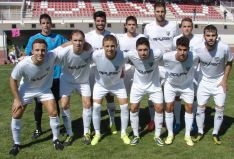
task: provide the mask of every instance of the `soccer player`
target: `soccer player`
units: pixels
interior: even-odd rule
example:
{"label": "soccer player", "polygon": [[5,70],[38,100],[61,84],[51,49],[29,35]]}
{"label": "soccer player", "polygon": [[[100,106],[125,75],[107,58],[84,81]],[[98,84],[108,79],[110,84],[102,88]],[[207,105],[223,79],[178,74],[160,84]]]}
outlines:
{"label": "soccer player", "polygon": [[166,80],[164,86],[164,97],[166,104],[165,119],[168,132],[168,135],[165,141],[166,145],[172,144],[173,140],[174,140],[173,125],[174,114],[173,113],[175,97],[179,94],[185,103],[185,114],[184,118],[185,124],[185,135],[184,139],[185,139],[187,145],[193,146],[194,144],[191,138],[190,133],[192,125],[193,120],[192,105],[194,98],[194,92],[193,81],[195,69],[197,65],[197,58],[193,53],[189,51],[189,39],[183,36],[178,38],[176,44],[177,48],[176,51],[168,52],[163,55],[163,60],[166,71]]}
{"label": "soccer player", "polygon": [[83,107],[83,117],[84,135],[83,140],[85,144],[89,145],[91,141],[89,131],[91,120],[92,115],[91,104],[91,92],[89,82],[90,65],[91,61],[92,50],[91,46],[88,48],[84,48],[85,44],[85,36],[83,32],[79,30],[74,30],[71,35],[71,39],[72,45],[66,47],[61,49],[55,49],[56,53],[57,51],[58,58],[62,66],[62,71],[60,79],[60,97],[61,95],[62,116],[67,133],[67,136],[63,144],[67,146],[71,145],[73,141],[73,135],[71,122],[70,107],[70,98],[71,94],[74,89],[78,91],[81,94]]}
{"label": "soccer player", "polygon": [[[104,36],[112,34],[111,32],[105,29],[106,23],[106,13],[102,11],[98,11],[93,14],[93,17],[96,29],[86,33],[85,38],[86,42],[88,42],[92,46],[94,51],[102,49],[103,47],[102,43]],[[110,119],[110,124],[109,126],[112,133],[113,134],[117,134],[117,132],[115,124],[115,109],[114,96],[107,94],[106,98],[107,104],[107,109]],[[90,80],[90,85],[92,90],[95,82],[94,78],[95,78],[94,76],[96,68],[94,65],[91,65]]]}
{"label": "soccer player", "polygon": [[[166,6],[164,1],[156,1],[154,7],[155,21],[154,21],[150,23],[145,26],[144,33],[148,38],[150,43],[150,47],[153,49],[159,49],[163,51],[164,52],[172,51],[173,42],[173,38],[178,35],[178,26],[173,22],[168,21],[165,19],[166,13]],[[154,111],[152,106],[152,102],[149,101],[149,108],[150,112],[151,120],[148,125],[148,130],[151,131],[154,129],[154,121],[153,123],[154,117]],[[161,83],[163,83],[165,76],[165,71],[162,63],[159,66],[159,71],[161,79]]]}
{"label": "soccer player", "polygon": [[[36,97],[44,106],[47,110],[49,115],[50,121],[50,126],[52,130],[53,136],[53,143],[57,151],[58,150],[63,150],[63,144],[58,140],[59,134],[59,120],[57,112],[55,100],[50,88],[51,88],[53,77],[53,69],[56,57],[53,53],[47,53],[47,43],[42,39],[35,39],[32,45],[32,56],[27,57],[16,65],[11,74],[10,81],[10,85],[12,93],[14,97],[14,101],[12,105],[12,119],[11,126],[14,143],[12,148],[9,153],[9,154],[13,155],[17,155],[20,149],[20,137],[21,123],[21,119],[26,108],[26,106],[32,102],[32,98]],[[18,86],[18,82],[22,79],[23,77],[23,83]]]}
{"label": "soccer player", "polygon": [[198,135],[194,139],[195,142],[201,140],[204,134],[203,129],[204,125],[205,113],[205,107],[210,97],[214,98],[215,105],[214,128],[212,133],[213,135],[213,139],[214,143],[220,145],[221,143],[218,133],[223,120],[224,108],[224,104],[225,102],[228,85],[227,81],[232,67],[233,56],[227,44],[217,40],[218,32],[216,27],[212,25],[207,25],[204,29],[204,36],[205,42],[195,50],[199,58],[201,70],[202,75],[198,85],[197,96],[198,107],[197,108],[196,120],[198,128]]}
{"label": "soccer player", "polygon": [[96,82],[93,89],[93,123],[95,131],[95,135],[91,141],[91,145],[96,145],[100,141],[101,137],[100,130],[101,108],[102,100],[104,96],[108,93],[112,93],[112,94],[116,95],[120,105],[121,117],[120,115],[121,121],[121,138],[125,144],[129,144],[130,140],[127,135],[126,130],[128,125],[129,115],[127,95],[123,80],[121,77],[122,71],[124,67],[124,62],[125,64],[123,52],[117,49],[117,38],[113,35],[106,35],[103,40],[103,50],[96,50],[93,54],[93,61],[96,65],[97,69],[95,76]]}
{"label": "soccer player", "polygon": [[[176,50],[176,43],[177,39],[183,36],[188,38],[190,40],[189,47],[190,51],[192,51],[193,52],[195,47],[199,45],[203,42],[203,38],[197,36],[192,33],[193,27],[193,23],[191,18],[186,17],[181,20],[181,32],[183,33],[177,36],[173,39],[173,50]],[[175,118],[175,124],[173,130],[176,135],[179,132],[180,128],[180,120],[181,106],[181,102],[179,98],[180,97],[176,97],[174,110]],[[199,66],[195,72],[194,81],[194,87],[195,97],[196,95],[196,93],[198,80],[199,70],[200,72]],[[196,96],[193,105],[193,113],[195,116],[197,105],[196,98]],[[193,126],[193,131],[197,130],[197,127],[194,119]]]}
{"label": "soccer player", "polygon": [[[25,49],[26,56],[27,55],[31,55],[32,45],[35,39],[39,38],[44,39],[47,43],[48,47],[48,51],[54,49],[64,43],[67,42],[67,39],[62,36],[63,35],[52,33],[51,30],[52,26],[52,22],[51,17],[47,14],[42,14],[41,13],[40,18],[41,33],[39,33],[33,36],[31,36]],[[54,70],[53,83],[51,88],[52,92],[54,95],[56,103],[58,113],[58,115],[60,111],[59,106],[59,102],[58,102],[60,98],[59,95],[59,80],[61,71],[61,67],[58,65],[57,64],[54,68]],[[35,97],[35,104],[36,102],[34,114],[36,125],[36,129],[33,133],[32,138],[36,139],[37,138],[42,134],[41,124],[42,112],[42,103],[38,102],[38,101]]]}
{"label": "soccer player", "polygon": [[[129,16],[126,18],[126,22],[124,26],[125,28],[125,33],[123,34],[118,34],[116,35],[118,39],[119,43],[120,50],[125,51],[136,50],[136,41],[141,37],[145,37],[144,34],[138,34],[136,30],[137,30],[137,20],[135,16]],[[134,72],[134,68],[133,66],[129,64],[125,64],[124,73],[124,81],[127,93],[128,95],[130,92]]]}
{"label": "soccer player", "polygon": [[162,53],[160,50],[150,50],[150,45],[148,39],[145,37],[140,37],[136,42],[136,50],[126,53],[127,60],[128,58],[135,68],[135,70],[133,82],[130,95],[130,101],[131,105],[130,118],[131,124],[133,131],[134,137],[130,144],[133,145],[138,145],[140,138],[138,130],[139,130],[139,108],[141,100],[145,94],[149,94],[150,99],[151,98],[154,105],[155,113],[155,124],[156,122],[155,136],[154,138],[157,145],[161,146],[165,145],[164,144],[160,137],[163,120],[163,96],[160,81],[158,65],[159,60],[161,59]]}

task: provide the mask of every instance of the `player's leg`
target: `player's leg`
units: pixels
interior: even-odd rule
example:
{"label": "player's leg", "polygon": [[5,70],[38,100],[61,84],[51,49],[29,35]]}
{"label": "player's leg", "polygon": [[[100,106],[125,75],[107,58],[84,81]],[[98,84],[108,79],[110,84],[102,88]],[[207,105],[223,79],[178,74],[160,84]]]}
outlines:
{"label": "player's leg", "polygon": [[111,134],[117,134],[117,132],[115,122],[115,112],[116,108],[114,100],[114,96],[109,93],[104,97],[106,98],[107,106],[107,111],[109,116],[109,120],[110,124],[109,124],[111,132],[113,133]]}
{"label": "player's leg", "polygon": [[174,102],[176,94],[176,89],[173,87],[167,82],[166,82],[164,86],[164,96],[166,104],[165,118],[167,130],[168,130],[168,135],[165,141],[165,144],[169,145],[170,143],[171,145],[174,139],[173,126],[174,115],[173,111],[174,107]]}
{"label": "player's leg", "polygon": [[60,109],[59,105],[60,95],[60,79],[53,79],[53,81],[52,85],[51,90],[54,96],[56,102],[56,106],[58,114],[59,117],[60,115]]}
{"label": "player's leg", "polygon": [[91,92],[89,83],[85,83],[87,84],[80,84],[80,90],[82,97],[83,113],[83,127],[84,125],[83,140],[84,144],[89,145],[91,143],[90,132],[90,127],[92,115]]}
{"label": "player's leg", "polygon": [[214,128],[212,133],[213,137],[213,140],[215,144],[219,145],[221,144],[221,140],[220,140],[218,132],[219,132],[221,126],[223,121],[224,111],[224,106],[226,97],[226,93],[224,92],[222,87],[221,86],[215,89],[217,89],[217,94],[216,92],[214,96],[215,106],[216,104],[215,109],[214,124]]}
{"label": "player's leg", "polygon": [[181,120],[180,118],[181,114],[181,100],[179,96],[178,95],[175,99],[175,105],[174,109],[175,123],[173,128],[173,132],[176,134],[178,134],[180,130]]}
{"label": "player's leg", "polygon": [[42,117],[42,103],[37,100],[37,98],[34,98],[35,102],[35,106],[34,115],[35,120],[36,128],[33,133],[32,138],[35,139],[39,137],[42,133],[41,123]]}
{"label": "player's leg", "polygon": [[101,137],[100,129],[101,115],[101,106],[103,97],[109,92],[107,89],[106,89],[101,85],[97,83],[94,84],[93,93],[93,111],[92,116],[93,126],[95,131],[95,135],[92,140],[91,143],[91,145],[95,145],[100,141]]}

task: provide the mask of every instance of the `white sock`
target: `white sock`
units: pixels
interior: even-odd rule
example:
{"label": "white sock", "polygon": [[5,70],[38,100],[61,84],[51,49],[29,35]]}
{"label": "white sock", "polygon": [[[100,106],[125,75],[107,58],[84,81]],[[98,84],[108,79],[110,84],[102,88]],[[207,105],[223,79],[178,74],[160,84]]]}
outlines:
{"label": "white sock", "polygon": [[20,132],[21,128],[21,119],[15,119],[12,117],[11,127],[12,131],[12,132],[14,143],[20,145],[20,134],[21,130]]}
{"label": "white sock", "polygon": [[138,136],[139,138],[139,112],[138,111],[134,113],[133,114],[130,110],[130,114],[131,128],[132,126],[134,136]]}
{"label": "white sock", "polygon": [[180,121],[181,107],[181,101],[175,101],[174,112],[175,118],[175,122],[178,124],[180,124],[181,119]]}
{"label": "white sock", "polygon": [[219,130],[223,121],[224,109],[224,107],[220,108],[222,109],[216,107],[215,109],[214,124],[214,128],[212,134],[214,134],[218,135]]}
{"label": "white sock", "polygon": [[205,117],[205,108],[206,107],[202,108],[198,106],[197,108],[196,119],[197,124],[198,128],[198,133],[199,133],[203,134],[204,132],[203,133],[203,128]]}
{"label": "white sock", "polygon": [[89,108],[83,108],[83,121],[84,131],[84,135],[90,132],[89,131],[92,115],[92,108],[91,107]]}
{"label": "white sock", "polygon": [[101,118],[101,105],[97,103],[94,102],[93,105],[93,111],[92,115],[93,125],[95,130],[95,134],[98,135],[100,135],[100,124],[101,120],[100,122]]}
{"label": "white sock", "polygon": [[190,136],[191,126],[192,128],[193,118],[194,118],[193,114],[188,114],[190,113],[185,112],[184,121],[185,119],[185,136]]}
{"label": "white sock", "polygon": [[112,103],[107,103],[107,109],[109,116],[110,122],[110,126],[113,124],[115,124],[115,103],[114,102]]}
{"label": "white sock", "polygon": [[52,132],[53,136],[53,140],[54,142],[57,138],[58,139],[60,131],[59,130],[59,120],[58,116],[54,117],[50,117],[50,125]]}
{"label": "white sock", "polygon": [[128,126],[129,118],[129,113],[128,104],[123,104],[125,105],[120,105],[121,115],[121,135],[122,135],[126,134],[126,130]]}
{"label": "white sock", "polygon": [[154,121],[154,117],[155,113],[153,102],[150,100],[148,100],[148,106],[150,115],[151,121]]}
{"label": "white sock", "polygon": [[165,112],[165,119],[168,132],[168,136],[173,136],[174,135],[173,132],[173,124],[174,116],[173,112],[169,113]]}
{"label": "white sock", "polygon": [[160,137],[161,133],[161,131],[163,123],[163,113],[157,113],[155,110],[155,116],[154,120],[155,124],[155,137],[158,138]]}
{"label": "white sock", "polygon": [[65,127],[68,135],[71,136],[73,136],[72,128],[71,117],[70,113],[70,109],[68,108],[69,109],[64,110],[66,109],[62,109],[62,113],[61,111],[62,115],[62,117],[64,124]]}

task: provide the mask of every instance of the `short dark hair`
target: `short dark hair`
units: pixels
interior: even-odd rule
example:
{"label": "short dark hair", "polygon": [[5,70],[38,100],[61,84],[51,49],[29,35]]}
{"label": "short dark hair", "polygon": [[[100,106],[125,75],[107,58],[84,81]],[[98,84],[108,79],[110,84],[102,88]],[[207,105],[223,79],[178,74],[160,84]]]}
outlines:
{"label": "short dark hair", "polygon": [[118,44],[117,38],[113,35],[109,34],[109,35],[104,36],[103,40],[103,44],[104,46],[104,42],[109,41],[113,41],[117,46]]}
{"label": "short dark hair", "polygon": [[217,28],[213,25],[207,25],[204,29],[204,35],[206,31],[212,32],[216,33],[217,36],[218,33]]}
{"label": "short dark hair", "polygon": [[[137,20],[135,16],[129,16],[126,18],[125,27],[127,25],[128,21],[134,21],[136,24],[137,26]],[[124,31],[126,34],[127,30],[124,26]]]}
{"label": "short dark hair", "polygon": [[182,27],[182,23],[186,21],[186,22],[190,22],[192,25],[193,27],[193,22],[191,18],[187,17],[186,17],[181,20],[181,25]]}
{"label": "short dark hair", "polygon": [[80,33],[85,40],[85,35],[83,31],[79,30],[73,30],[71,34],[71,36],[74,34],[78,33],[79,35]]}
{"label": "short dark hair", "polygon": [[140,37],[136,42],[136,47],[138,47],[140,45],[145,45],[149,48],[150,48],[150,44],[148,39],[145,37]]}
{"label": "short dark hair", "polygon": [[52,19],[51,18],[48,14],[44,13],[46,14],[41,14],[39,19],[40,25],[41,23],[41,19],[49,19],[50,23],[52,23]]}
{"label": "short dark hair", "polygon": [[155,4],[154,5],[154,9],[155,11],[156,7],[163,7],[165,12],[166,12],[166,5],[164,1],[165,0],[156,0]]}
{"label": "short dark hair", "polygon": [[106,21],[106,13],[103,11],[97,11],[93,14],[93,18],[95,21],[97,17],[103,17]]}
{"label": "short dark hair", "polygon": [[181,36],[183,37],[178,38],[176,42],[176,46],[180,46],[178,45],[183,46],[184,46],[188,48],[189,47],[189,43],[190,41],[187,37]]}
{"label": "short dark hair", "polygon": [[45,45],[47,49],[47,44],[45,40],[43,39],[37,38],[39,39],[35,39],[32,44],[32,50],[34,45],[34,44],[38,43],[42,44],[46,44]]}

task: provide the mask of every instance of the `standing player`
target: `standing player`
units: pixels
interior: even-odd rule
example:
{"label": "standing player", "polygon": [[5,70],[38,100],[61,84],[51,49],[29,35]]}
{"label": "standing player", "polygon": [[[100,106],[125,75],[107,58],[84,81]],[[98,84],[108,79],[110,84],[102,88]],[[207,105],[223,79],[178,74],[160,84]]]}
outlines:
{"label": "standing player", "polygon": [[[48,48],[49,51],[59,46],[67,41],[68,40],[59,34],[57,34],[51,33],[52,23],[51,17],[47,14],[41,14],[40,17],[41,33],[39,33],[31,37],[30,38],[26,47],[25,50],[26,55],[31,55],[32,45],[35,39],[39,38],[43,39],[47,42]],[[54,70],[53,83],[51,88],[52,92],[54,95],[57,107],[58,115],[59,113],[59,102],[58,104],[59,98],[59,80],[61,71],[61,67],[58,65],[57,64],[54,68]],[[38,102],[36,98],[35,97],[35,102],[36,102],[34,115],[36,124],[36,129],[33,134],[32,138],[35,138],[39,137],[42,133],[41,125],[42,111],[42,103]]]}
{"label": "standing player", "polygon": [[[136,41],[141,37],[145,37],[144,34],[139,34],[136,32],[137,26],[137,20],[135,16],[128,16],[126,19],[125,28],[125,32],[127,33],[121,34],[117,34],[117,38],[118,38],[120,50],[125,51],[136,50]],[[124,73],[124,81],[127,93],[129,94],[130,92],[131,87],[132,83],[132,80],[134,72],[134,68],[133,66],[129,64],[125,64]]]}
{"label": "standing player", "polygon": [[96,65],[97,69],[95,76],[96,82],[93,89],[93,123],[95,131],[95,135],[91,142],[91,145],[96,145],[99,141],[101,137],[100,132],[101,107],[103,97],[108,93],[111,93],[116,95],[120,105],[121,114],[120,119],[121,117],[121,138],[125,144],[129,144],[130,140],[127,135],[126,130],[128,125],[129,115],[127,95],[123,80],[121,76],[124,65],[124,57],[123,52],[117,49],[117,39],[112,35],[106,35],[103,40],[103,48],[105,49],[95,51],[93,54],[93,60]]}
{"label": "standing player", "polygon": [[67,137],[63,144],[66,146],[71,145],[73,141],[73,135],[71,122],[70,107],[70,98],[71,94],[74,89],[78,91],[81,94],[83,107],[83,117],[84,135],[83,140],[85,144],[89,145],[91,141],[89,131],[92,114],[91,107],[91,92],[89,82],[90,67],[92,51],[91,46],[88,49],[84,48],[85,42],[85,36],[83,32],[79,30],[72,31],[71,39],[72,45],[68,46],[64,48],[54,50],[57,52],[59,61],[60,61],[62,66],[62,70],[60,82],[60,91],[62,111],[62,115],[64,123],[67,133]]}
{"label": "standing player", "polygon": [[154,139],[157,145],[163,146],[164,144],[160,137],[163,120],[163,97],[162,90],[160,84],[160,79],[159,75],[158,62],[162,55],[161,50],[150,50],[150,45],[148,39],[144,37],[142,37],[137,40],[136,45],[136,51],[126,53],[126,56],[130,62],[134,65],[135,69],[134,77],[132,86],[130,96],[131,107],[130,118],[132,129],[133,129],[134,137],[130,144],[133,145],[137,145],[140,139],[138,129],[139,131],[139,106],[141,100],[145,94],[149,94],[150,98],[151,98],[154,105],[155,113],[155,118],[154,120],[156,124],[155,135]]}
{"label": "standing player", "polygon": [[[102,43],[104,36],[112,34],[111,32],[105,29],[106,23],[106,13],[102,11],[98,11],[93,14],[93,17],[96,29],[87,33],[85,36],[85,40],[92,46],[94,51],[102,49],[103,47]],[[107,103],[107,109],[110,119],[110,129],[112,133],[113,134],[117,134],[117,132],[114,119],[115,119],[115,108],[114,97],[109,94],[108,93],[106,97]],[[93,88],[94,84],[94,73],[96,68],[93,64],[91,67],[90,78],[90,83],[91,89]]]}
{"label": "standing player", "polygon": [[168,135],[165,141],[166,145],[172,144],[174,139],[173,128],[173,122],[174,116],[173,111],[174,107],[174,103],[176,95],[179,94],[185,103],[185,114],[184,118],[185,124],[185,140],[187,145],[193,146],[194,144],[191,138],[190,133],[192,125],[193,120],[192,105],[194,98],[194,92],[193,81],[195,68],[197,64],[197,58],[193,53],[189,51],[189,38],[183,37],[178,38],[176,42],[177,50],[163,54],[163,60],[166,71],[166,78],[164,86],[164,97],[166,104],[165,120],[168,132]]}
{"label": "standing player", "polygon": [[196,120],[198,128],[198,134],[194,141],[196,142],[202,139],[204,133],[203,131],[203,127],[205,116],[205,107],[210,97],[213,96],[214,98],[215,105],[214,128],[212,133],[213,137],[214,143],[220,145],[221,141],[218,135],[219,130],[223,120],[224,109],[224,105],[226,96],[226,93],[228,86],[227,80],[231,71],[233,58],[232,54],[228,46],[222,42],[217,40],[218,33],[216,27],[212,25],[209,25],[204,28],[204,36],[205,42],[199,48],[195,50],[199,57],[202,76],[199,82],[197,93],[197,99],[198,105],[197,109]]}
{"label": "standing player", "polygon": [[[47,43],[42,39],[35,39],[32,45],[32,56],[28,56],[17,65],[13,70],[10,79],[10,85],[12,93],[14,97],[14,101],[12,105],[12,119],[11,126],[14,143],[13,147],[10,151],[9,154],[13,155],[17,155],[20,149],[20,137],[21,123],[21,119],[26,108],[26,106],[32,102],[32,98],[35,97],[44,105],[48,112],[50,119],[50,126],[52,130],[53,136],[53,141],[54,145],[57,150],[63,150],[63,144],[58,140],[59,134],[59,120],[56,108],[56,104],[52,93],[50,88],[51,88],[53,77],[53,69],[56,57],[53,53],[47,53]],[[22,79],[23,77],[23,83],[18,86],[18,82]]]}
{"label": "standing player", "polygon": [[[144,33],[148,38],[150,43],[150,47],[153,49],[159,49],[163,51],[164,52],[172,51],[173,42],[173,38],[177,35],[178,35],[178,28],[176,24],[165,19],[166,11],[166,6],[164,1],[156,1],[154,7],[155,21],[150,23],[145,26]],[[154,128],[154,121],[153,123],[154,117],[154,111],[152,108],[152,102],[149,102],[149,107],[151,114],[150,112],[151,117],[151,121],[148,125],[148,130],[153,130]],[[162,80],[161,84],[162,82],[163,84],[163,80],[165,77],[165,71],[163,65],[164,64],[160,64],[159,69],[160,76]]]}
{"label": "standing player", "polygon": [[[193,52],[195,47],[199,45],[203,42],[203,39],[197,36],[192,33],[193,27],[193,23],[191,18],[183,18],[181,22],[181,30],[182,34],[178,36],[176,36],[173,40],[173,50],[176,50],[176,43],[177,39],[183,36],[188,38],[190,40],[189,47],[190,51]],[[175,124],[173,130],[176,135],[179,132],[180,128],[180,121],[181,103],[179,97],[176,97],[174,110],[175,118]],[[200,71],[199,66],[198,68],[195,72],[194,81],[194,90],[196,96],[197,85],[198,81],[199,69]],[[193,104],[193,113],[195,116],[197,105],[196,98],[195,96],[195,100]],[[193,129],[194,131],[198,128],[196,128],[196,124],[194,121],[193,124]]]}

